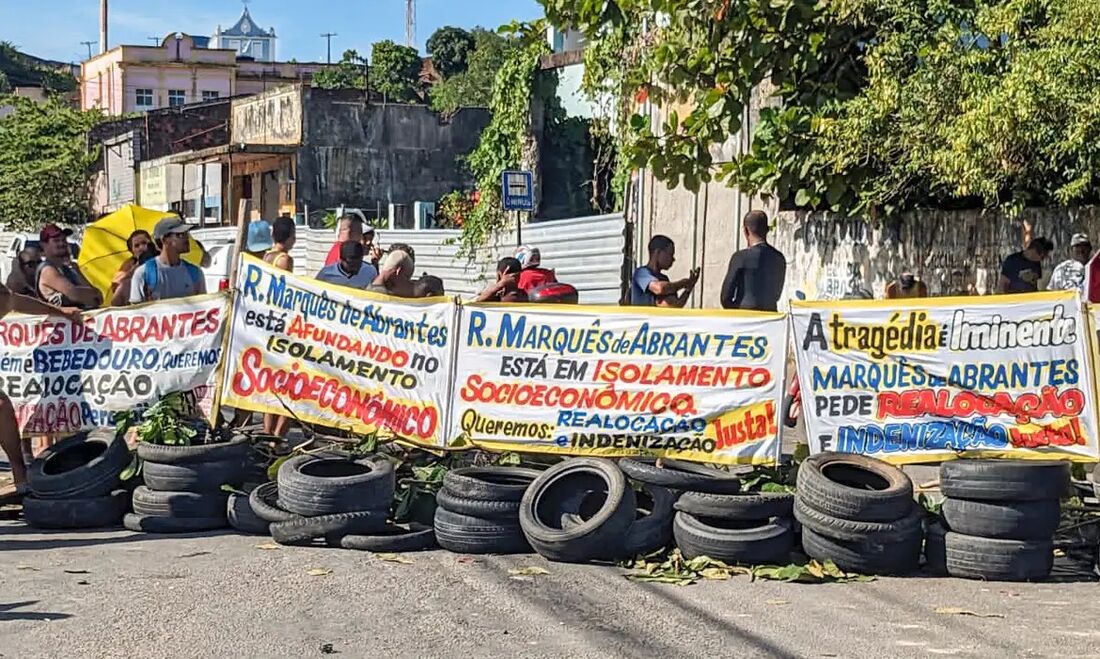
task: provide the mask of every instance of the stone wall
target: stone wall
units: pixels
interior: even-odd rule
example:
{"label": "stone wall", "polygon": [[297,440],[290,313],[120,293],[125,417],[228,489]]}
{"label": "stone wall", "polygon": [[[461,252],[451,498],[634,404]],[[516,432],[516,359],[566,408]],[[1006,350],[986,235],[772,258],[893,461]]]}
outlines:
{"label": "stone wall", "polygon": [[1016,219],[991,211],[943,211],[923,210],[908,214],[895,221],[873,224],[865,220],[841,217],[832,214],[797,211],[779,213],[771,242],[786,255],[788,262],[787,283],[783,299],[790,299],[799,290],[811,299],[836,299],[848,289],[853,267],[858,268],[859,282],[877,298],[883,297],[886,285],[904,270],[910,270],[926,283],[932,296],[945,294],[952,270],[962,269],[979,294],[988,294],[995,290],[1003,257],[1022,248],[1031,238],[1045,236],[1055,243],[1055,252],[1044,264],[1044,280],[1056,264],[1067,258],[1070,237],[1077,232],[1087,233],[1096,245],[1100,245],[1100,207],[1029,209]]}
{"label": "stone wall", "polygon": [[422,105],[364,103],[362,93],[309,89],[305,93],[303,145],[298,156],[297,183],[298,198],[312,209],[344,206],[366,208],[385,207],[389,203],[412,205],[416,201],[434,202],[447,193],[473,185],[469,175],[456,161],[474,149],[490,118],[489,111],[482,109],[461,109],[448,119]]}

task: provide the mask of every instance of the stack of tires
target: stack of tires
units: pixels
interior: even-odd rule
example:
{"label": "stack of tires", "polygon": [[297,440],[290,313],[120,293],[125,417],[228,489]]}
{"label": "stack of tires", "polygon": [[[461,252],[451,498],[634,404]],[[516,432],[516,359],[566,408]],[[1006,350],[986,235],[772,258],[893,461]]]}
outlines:
{"label": "stack of tires", "polygon": [[622,459],[619,464],[625,473],[648,488],[660,488],[670,494],[667,544],[671,536],[685,558],[705,556],[729,563],[757,564],[787,561],[794,542],[791,517],[793,496],[788,494],[740,494],[741,482],[736,474],[706,466],[674,460],[663,460],[659,465],[655,459]]}
{"label": "stack of tires", "polygon": [[120,487],[120,475],[132,459],[124,439],[118,436],[113,428],[105,428],[69,437],[45,449],[28,467],[28,482],[31,493],[23,500],[23,515],[28,525],[38,528],[61,529],[95,528],[117,526],[121,521],[129,506],[128,492]]}
{"label": "stack of tires", "polygon": [[245,476],[245,462],[250,448],[247,435],[235,435],[229,441],[191,445],[161,445],[139,442],[137,452],[142,461],[144,484],[133,492],[133,513],[124,517],[124,526],[133,531],[157,533],[184,533],[220,529],[228,526],[227,510],[229,493],[222,486],[240,487]]}
{"label": "stack of tires", "polygon": [[470,554],[508,554],[530,552],[530,547],[519,522],[521,502],[528,488],[541,474],[537,470],[514,467],[470,467],[452,470],[445,474],[442,487],[436,498],[437,505],[434,520],[435,537],[439,546],[452,552]]}
{"label": "stack of tires", "polygon": [[923,510],[914,502],[912,482],[906,474],[896,467],[870,457],[852,454],[825,452],[810,457],[799,467],[794,508],[795,518],[800,522],[803,548],[808,557],[822,561],[831,560],[841,569],[864,574],[906,574],[918,568],[923,540]]}
{"label": "stack of tires", "polygon": [[931,525],[925,551],[929,569],[949,576],[1002,581],[1022,581],[1042,579],[1049,575],[1053,566],[1053,537],[1060,520],[1060,498],[1070,485],[1069,463],[1052,461],[992,460],[955,460],[941,464],[940,485],[944,499],[942,507],[942,523]]}
{"label": "stack of tires", "polygon": [[251,508],[256,515],[270,524],[271,537],[279,544],[305,546],[321,541],[333,546],[351,545],[357,538],[392,537],[393,531],[386,523],[395,491],[395,473],[392,463],[383,456],[372,456],[360,459],[327,455],[301,455],[289,459],[280,466],[276,482],[261,485],[250,493]]}
{"label": "stack of tires", "polygon": [[652,552],[670,543],[675,493],[656,482],[642,482],[636,491],[620,466],[610,460],[595,458],[573,458],[557,464],[541,474],[529,487],[520,504],[520,523],[526,538],[535,551],[549,560],[563,562],[585,562],[595,560],[618,560]]}

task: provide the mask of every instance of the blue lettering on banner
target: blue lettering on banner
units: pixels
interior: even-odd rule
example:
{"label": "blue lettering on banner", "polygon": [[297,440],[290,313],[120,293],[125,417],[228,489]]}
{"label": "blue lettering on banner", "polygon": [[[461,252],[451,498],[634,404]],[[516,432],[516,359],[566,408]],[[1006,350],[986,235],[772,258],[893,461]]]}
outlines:
{"label": "blue lettering on banner", "polygon": [[499,332],[495,338],[486,336],[487,316],[484,312],[473,310],[467,325],[466,345],[478,347],[504,348],[557,354],[650,356],[655,357],[691,357],[714,356],[725,358],[759,360],[768,356],[768,336],[715,334],[654,330],[648,322],[643,322],[636,331],[618,333],[602,328],[600,318],[592,320],[589,327],[571,327],[530,322],[528,316],[510,312],[501,313]]}
{"label": "blue lettering on banner", "polygon": [[39,374],[94,370],[115,371],[130,370],[149,371],[157,369],[162,351],[160,347],[142,348],[135,347],[116,350],[109,348],[104,349],[86,348],[46,349],[35,349],[32,354],[34,368],[33,372]]}
{"label": "blue lettering on banner", "polygon": [[1037,362],[956,364],[951,366],[946,375],[930,373],[923,365],[911,363],[903,357],[891,363],[858,363],[825,367],[813,366],[811,370],[812,387],[814,391],[844,390],[848,389],[874,391],[889,389],[902,389],[950,386],[973,391],[1001,391],[1011,389],[1072,386],[1077,384],[1079,379],[1079,365],[1076,359],[1061,359]]}
{"label": "blue lettering on banner", "polygon": [[917,423],[892,423],[883,425],[843,426],[838,429],[836,451],[863,454],[900,453],[918,451],[961,451],[977,449],[1004,449],[1010,447],[1008,431],[999,424],[986,425],[985,417],[976,417],[971,420],[958,419]]}

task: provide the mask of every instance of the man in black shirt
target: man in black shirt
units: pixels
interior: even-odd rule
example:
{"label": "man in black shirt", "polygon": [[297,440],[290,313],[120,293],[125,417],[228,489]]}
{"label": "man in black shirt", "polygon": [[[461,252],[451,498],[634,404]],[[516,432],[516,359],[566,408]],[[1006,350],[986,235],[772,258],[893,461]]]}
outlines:
{"label": "man in black shirt", "polygon": [[999,279],[998,292],[1005,294],[1028,293],[1038,291],[1038,283],[1042,276],[1042,262],[1053,250],[1053,243],[1048,239],[1040,237],[1032,240],[1025,250],[1011,254],[1003,262]]}
{"label": "man in black shirt", "polygon": [[751,211],[743,219],[743,229],[748,247],[735,253],[731,258],[721,292],[722,308],[777,312],[777,303],[785,283],[786,261],[782,253],[767,243],[766,237],[769,229],[767,215],[762,211]]}

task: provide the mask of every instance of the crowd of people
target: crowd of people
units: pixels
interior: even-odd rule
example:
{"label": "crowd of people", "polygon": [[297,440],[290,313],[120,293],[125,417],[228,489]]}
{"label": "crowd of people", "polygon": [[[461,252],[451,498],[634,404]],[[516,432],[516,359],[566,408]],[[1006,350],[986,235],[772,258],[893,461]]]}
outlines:
{"label": "crowd of people", "polygon": [[[0,318],[12,311],[79,319],[81,312],[108,304],[116,307],[206,293],[203,270],[182,258],[192,247],[191,226],[177,215],[160,220],[151,232],[135,230],[125,243],[128,254],[111,281],[106,301],[75,264],[68,241],[73,232],[50,223],[41,228],[38,245],[27,246],[18,254],[5,286],[0,286]],[[356,216],[346,215],[338,219],[337,237],[316,277],[319,281],[402,298],[425,298],[445,295],[444,281],[426,272],[415,278],[415,252],[409,244],[395,243],[383,250],[376,240],[375,231]],[[769,219],[763,211],[751,211],[742,220],[745,247],[731,256],[718,298],[723,308],[775,312],[785,284],[787,263],[784,254],[768,243]],[[686,278],[672,281],[666,273],[676,262],[675,244],[668,236],[656,235],[648,241],[648,259],[630,277],[628,303],[634,306],[682,308],[688,303],[700,277],[700,268],[692,268]],[[519,303],[548,298],[542,293],[557,286],[573,290],[556,301],[577,302],[575,289],[559,282],[554,271],[543,267],[538,247],[522,246],[496,264],[496,277],[474,300],[478,302]],[[1041,237],[1031,240],[1026,248],[1003,259],[996,291],[1000,294],[1038,292],[1043,275],[1043,262],[1055,251],[1052,241]],[[263,221],[250,224],[244,251],[281,270],[294,270],[295,222],[285,215],[270,223]],[[1089,286],[1100,289],[1100,277],[1087,277],[1094,249],[1087,235],[1078,232],[1070,239],[1067,258],[1055,266],[1047,283],[1048,290],[1077,290],[1091,299],[1100,299],[1100,290],[1086,291]],[[11,401],[0,391],[0,443],[11,465],[18,496],[25,488],[25,455],[29,446],[20,440]],[[910,271],[904,271],[886,286],[886,299],[928,297],[928,286]],[[949,295],[973,295],[977,293],[962,269],[952,271],[945,293]],[[266,433],[285,435],[290,419],[270,413],[263,418]]]}

